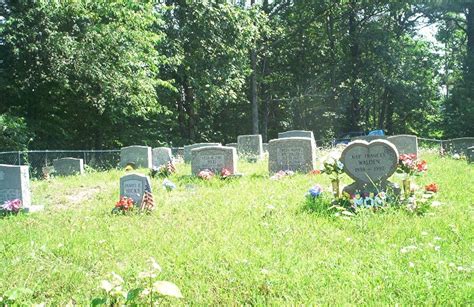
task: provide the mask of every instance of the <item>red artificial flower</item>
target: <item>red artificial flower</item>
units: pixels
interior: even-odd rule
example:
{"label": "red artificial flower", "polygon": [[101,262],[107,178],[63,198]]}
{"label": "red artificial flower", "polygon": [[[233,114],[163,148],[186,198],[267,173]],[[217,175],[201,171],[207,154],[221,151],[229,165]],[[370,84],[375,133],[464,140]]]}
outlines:
{"label": "red artificial flower", "polygon": [[126,211],[133,208],[134,204],[133,199],[125,197],[121,197],[121,199],[116,203],[115,207]]}
{"label": "red artificial flower", "polygon": [[232,175],[230,171],[226,168],[223,168],[221,171],[221,177],[225,178]]}
{"label": "red artificial flower", "polygon": [[313,175],[317,175],[321,174],[321,170],[317,169],[310,171],[310,173],[308,174]]}
{"label": "red artificial flower", "polygon": [[426,185],[425,188],[426,191],[437,193],[439,189],[438,185],[436,183],[433,183]]}
{"label": "red artificial flower", "polygon": [[417,162],[416,167],[418,172],[422,172],[427,170],[427,162],[424,160]]}

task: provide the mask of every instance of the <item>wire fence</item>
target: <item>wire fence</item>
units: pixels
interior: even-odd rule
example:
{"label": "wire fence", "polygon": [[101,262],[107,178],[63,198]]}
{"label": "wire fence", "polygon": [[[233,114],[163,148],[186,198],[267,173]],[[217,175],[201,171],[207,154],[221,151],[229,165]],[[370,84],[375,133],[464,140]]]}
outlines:
{"label": "wire fence", "polygon": [[20,151],[0,152],[0,164],[21,165],[29,165],[30,171],[30,175],[33,177],[41,177],[43,173],[42,171],[43,167],[52,166],[54,160],[62,158],[78,158],[83,159],[85,166],[98,170],[105,170],[114,168],[118,166],[120,161],[120,150],[32,150],[30,151]]}
{"label": "wire fence", "polygon": [[[119,167],[120,161],[120,149],[113,150],[40,150],[0,152],[0,164],[19,165],[28,165],[30,168],[30,176],[38,178],[43,175],[43,167],[52,166],[54,160],[67,157],[83,159],[85,165],[89,168],[97,170],[106,170]],[[474,146],[474,137],[461,138],[446,140],[442,140],[418,137],[418,144],[420,148],[433,150],[443,154],[447,153],[452,154],[456,153],[468,156],[467,148]],[[335,139],[325,139],[321,140],[316,140],[318,147],[334,147],[337,142]],[[172,153],[175,157],[184,155],[184,151],[183,147],[171,147]]]}

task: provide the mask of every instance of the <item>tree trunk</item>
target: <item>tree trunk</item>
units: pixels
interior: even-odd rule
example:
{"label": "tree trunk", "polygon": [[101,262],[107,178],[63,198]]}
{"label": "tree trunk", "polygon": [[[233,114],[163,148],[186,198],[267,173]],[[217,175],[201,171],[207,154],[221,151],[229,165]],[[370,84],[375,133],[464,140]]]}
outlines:
{"label": "tree trunk", "polygon": [[[258,112],[257,89],[257,60],[256,45],[256,41],[251,52],[251,65],[252,71],[250,83],[251,98],[252,112],[252,134],[259,134],[259,125],[258,121],[259,117]],[[255,0],[251,0],[251,6],[253,7],[255,4]]]}
{"label": "tree trunk", "polygon": [[252,116],[252,133],[254,134],[258,134],[259,132],[259,126],[258,121],[259,117],[258,113],[257,92],[257,78],[256,74],[257,64],[257,57],[255,49],[251,51],[251,64],[252,68],[251,81],[251,94]]}
{"label": "tree trunk", "polygon": [[192,87],[189,83],[189,81],[187,77],[186,76],[184,87],[185,102],[187,114],[189,119],[188,124],[188,137],[191,142],[192,142],[196,141],[195,124],[195,119],[196,117],[194,103],[195,102],[194,91]]}
{"label": "tree trunk", "polygon": [[351,0],[350,3],[349,26],[350,52],[351,73],[352,85],[350,93],[351,97],[349,112],[349,126],[351,130],[360,130],[361,111],[360,102],[359,91],[356,84],[357,80],[359,76],[360,54],[358,37],[357,30],[357,9],[356,11],[357,0]]}
{"label": "tree trunk", "polygon": [[470,80],[474,80],[474,4],[469,4],[468,7],[466,16],[467,30],[466,32],[467,36],[467,52],[466,71]]}

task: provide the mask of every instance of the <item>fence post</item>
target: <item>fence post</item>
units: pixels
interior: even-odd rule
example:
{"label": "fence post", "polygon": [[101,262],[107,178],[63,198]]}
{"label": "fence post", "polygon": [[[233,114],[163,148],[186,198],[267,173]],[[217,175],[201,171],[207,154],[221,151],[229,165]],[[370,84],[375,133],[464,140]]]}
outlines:
{"label": "fence post", "polygon": [[18,151],[18,164],[20,167],[21,163],[21,153],[22,152]]}

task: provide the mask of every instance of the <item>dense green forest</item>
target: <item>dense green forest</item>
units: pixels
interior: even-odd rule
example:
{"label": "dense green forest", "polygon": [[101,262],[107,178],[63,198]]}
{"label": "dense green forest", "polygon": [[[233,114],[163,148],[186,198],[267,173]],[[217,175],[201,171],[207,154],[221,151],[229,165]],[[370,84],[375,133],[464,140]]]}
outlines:
{"label": "dense green forest", "polygon": [[[0,150],[117,148],[124,145],[143,144],[154,146],[165,144],[176,146],[201,141],[233,142],[239,134],[261,133],[265,141],[277,136],[277,132],[292,129],[313,130],[317,139],[328,139],[344,132],[383,129],[389,134],[408,133],[427,137],[448,138],[474,135],[474,1],[297,0],[201,1],[177,0],[153,1],[110,0],[80,1],[28,1],[0,0]],[[426,28],[435,30],[432,38],[420,35]]]}

